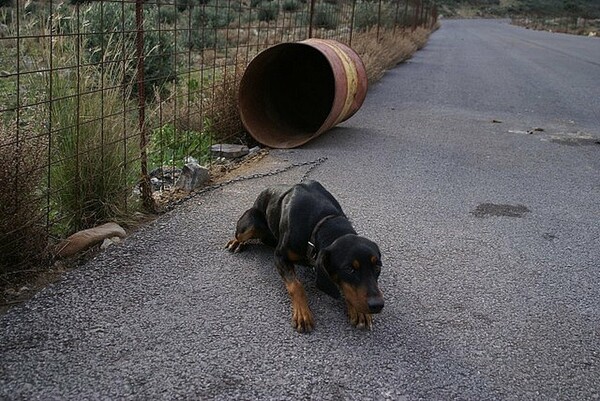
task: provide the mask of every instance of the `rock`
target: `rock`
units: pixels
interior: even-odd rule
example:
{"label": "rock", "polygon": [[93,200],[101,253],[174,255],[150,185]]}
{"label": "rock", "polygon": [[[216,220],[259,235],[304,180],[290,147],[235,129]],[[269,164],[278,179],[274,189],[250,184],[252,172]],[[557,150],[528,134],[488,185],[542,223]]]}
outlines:
{"label": "rock", "polygon": [[249,151],[248,147],[244,145],[228,144],[216,144],[211,146],[211,152],[214,157],[224,157],[228,159],[232,159],[240,157],[247,155]]}
{"label": "rock", "polygon": [[155,191],[162,189],[163,183],[161,180],[156,177],[151,177],[150,181],[153,189]]}
{"label": "rock", "polygon": [[66,257],[74,255],[93,246],[107,238],[119,237],[123,239],[126,235],[125,230],[119,225],[113,222],[110,222],[97,227],[80,231],[72,235],[57,245],[55,249],[55,255],[58,257]]}
{"label": "rock", "polygon": [[[173,166],[164,166],[153,169],[149,174],[151,178],[151,183],[156,186],[155,189],[162,189],[163,186],[168,187],[173,185],[178,179],[181,173],[181,169]],[[153,180],[154,177],[157,180]]]}
{"label": "rock", "polygon": [[255,147],[249,149],[249,154],[252,155],[257,153],[262,149],[258,146],[255,146]]}
{"label": "rock", "polygon": [[104,250],[113,245],[117,244],[121,242],[121,238],[117,236],[109,238],[104,239],[104,240],[100,248]]}
{"label": "rock", "polygon": [[198,164],[199,163],[198,159],[195,158],[191,156],[186,156],[184,159],[185,163],[194,163]]}
{"label": "rock", "polygon": [[207,168],[203,167],[196,163],[187,163],[183,168],[179,177],[176,184],[177,187],[189,192],[195,189],[201,185],[209,179],[209,171]]}

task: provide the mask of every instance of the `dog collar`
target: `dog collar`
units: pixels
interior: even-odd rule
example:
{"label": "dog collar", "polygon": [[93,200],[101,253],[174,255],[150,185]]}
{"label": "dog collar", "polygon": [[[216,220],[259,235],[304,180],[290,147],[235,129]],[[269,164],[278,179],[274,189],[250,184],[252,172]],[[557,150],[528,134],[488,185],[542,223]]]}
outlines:
{"label": "dog collar", "polygon": [[315,241],[317,233],[324,223],[331,219],[338,217],[343,217],[340,215],[327,215],[318,222],[315,226],[311,234],[311,236],[308,242],[307,251],[307,258],[308,262],[312,265],[316,265],[316,258],[318,253],[318,249],[316,248]]}

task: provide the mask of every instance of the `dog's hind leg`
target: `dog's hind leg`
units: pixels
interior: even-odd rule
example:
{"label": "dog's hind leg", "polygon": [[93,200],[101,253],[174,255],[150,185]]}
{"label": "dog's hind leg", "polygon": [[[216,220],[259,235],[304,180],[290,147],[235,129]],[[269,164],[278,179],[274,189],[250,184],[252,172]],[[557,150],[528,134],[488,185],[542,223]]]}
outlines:
{"label": "dog's hind leg", "polygon": [[284,255],[279,247],[275,252],[275,264],[283,280],[291,300],[292,306],[292,326],[300,333],[307,333],[312,331],[314,324],[312,314],[309,308],[305,291],[301,283],[297,278],[293,262],[300,259],[297,255],[289,251]]}
{"label": "dog's hind leg", "polygon": [[263,211],[253,207],[245,212],[240,218],[237,223],[235,237],[226,244],[227,249],[232,252],[240,252],[247,241],[254,239],[258,239],[268,245],[274,245],[276,241],[273,235],[269,229]]}

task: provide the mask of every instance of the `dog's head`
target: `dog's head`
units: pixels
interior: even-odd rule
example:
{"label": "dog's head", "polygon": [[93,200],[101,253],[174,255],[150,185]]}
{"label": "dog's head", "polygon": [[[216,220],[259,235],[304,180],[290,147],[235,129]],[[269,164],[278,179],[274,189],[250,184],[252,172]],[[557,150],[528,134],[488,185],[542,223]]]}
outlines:
{"label": "dog's head", "polygon": [[349,302],[357,312],[367,314],[379,313],[384,305],[383,295],[378,286],[378,279],[382,267],[380,250],[374,242],[354,234],[348,234],[339,238],[326,248],[321,250],[317,262],[317,267],[326,273],[332,282],[336,284],[343,294],[347,302]]}

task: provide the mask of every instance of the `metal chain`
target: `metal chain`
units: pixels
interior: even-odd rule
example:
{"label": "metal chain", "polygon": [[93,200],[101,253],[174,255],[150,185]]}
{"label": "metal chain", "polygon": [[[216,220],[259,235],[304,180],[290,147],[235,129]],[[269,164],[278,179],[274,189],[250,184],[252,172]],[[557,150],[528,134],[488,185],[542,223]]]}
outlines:
{"label": "metal chain", "polygon": [[262,178],[278,175],[298,167],[310,166],[301,178],[300,183],[304,182],[315,168],[323,164],[323,163],[329,159],[326,157],[322,157],[317,159],[305,162],[293,163],[285,167],[267,172],[263,173],[257,173],[245,176],[236,177],[232,179],[205,187],[201,189],[192,191],[191,193],[184,197],[166,205],[164,210],[167,211],[174,209],[174,207],[183,203],[199,195],[210,192],[223,187],[239,182]]}
{"label": "metal chain", "polygon": [[302,177],[299,183],[303,183],[308,177],[313,170],[325,162],[328,158],[326,157],[322,157],[313,161],[309,162],[310,166],[308,169]]}

